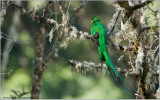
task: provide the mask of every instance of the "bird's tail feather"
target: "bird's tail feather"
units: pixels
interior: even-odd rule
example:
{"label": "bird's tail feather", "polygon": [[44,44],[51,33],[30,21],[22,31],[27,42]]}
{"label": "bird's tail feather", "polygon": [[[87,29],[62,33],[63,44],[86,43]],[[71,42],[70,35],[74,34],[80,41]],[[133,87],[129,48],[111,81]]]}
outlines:
{"label": "bird's tail feather", "polygon": [[101,61],[101,71],[102,73],[103,65],[103,61]]}
{"label": "bird's tail feather", "polygon": [[[116,74],[117,76],[118,74],[118,76],[127,86],[129,88],[133,91],[134,91],[135,94],[136,90],[132,89],[122,77],[117,71],[113,64],[112,63],[108,54],[108,53],[107,49],[103,54],[104,54],[105,59],[108,69],[112,69]],[[111,73],[111,70],[110,71]],[[113,76],[113,73],[112,74]]]}
{"label": "bird's tail feather", "polygon": [[127,93],[131,95],[134,95],[132,94],[128,91],[117,81],[116,80],[116,78],[114,76],[112,71],[111,70],[113,69],[109,68],[108,69],[112,77],[120,87]]}

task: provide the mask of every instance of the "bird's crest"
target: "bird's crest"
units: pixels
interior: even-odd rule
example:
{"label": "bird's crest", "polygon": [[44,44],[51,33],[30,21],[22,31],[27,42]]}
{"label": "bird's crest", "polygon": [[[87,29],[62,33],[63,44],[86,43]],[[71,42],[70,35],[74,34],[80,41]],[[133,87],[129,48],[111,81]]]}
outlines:
{"label": "bird's crest", "polygon": [[92,22],[99,21],[100,21],[100,17],[98,16],[96,16],[92,18]]}

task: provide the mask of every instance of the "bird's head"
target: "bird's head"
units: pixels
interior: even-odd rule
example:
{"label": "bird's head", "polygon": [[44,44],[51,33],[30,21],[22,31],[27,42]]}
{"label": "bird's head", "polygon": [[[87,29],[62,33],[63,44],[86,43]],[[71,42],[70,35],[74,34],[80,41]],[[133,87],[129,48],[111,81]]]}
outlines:
{"label": "bird's head", "polygon": [[96,17],[93,17],[91,22],[94,24],[95,23],[99,23],[100,21],[100,17],[98,16],[94,16]]}

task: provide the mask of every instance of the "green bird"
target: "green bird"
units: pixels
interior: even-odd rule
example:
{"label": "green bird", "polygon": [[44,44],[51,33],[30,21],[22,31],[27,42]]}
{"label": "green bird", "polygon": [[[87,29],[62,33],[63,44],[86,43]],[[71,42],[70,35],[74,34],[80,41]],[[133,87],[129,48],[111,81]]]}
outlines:
{"label": "green bird", "polygon": [[[99,55],[101,62],[101,70],[102,72],[103,65],[103,61],[105,61],[108,69],[111,75],[116,82],[115,73],[127,86],[128,87],[130,88],[126,81],[125,81],[117,71],[112,62],[109,56],[108,51],[106,46],[107,42],[107,36],[106,38],[107,32],[107,31],[103,24],[101,23],[100,19],[101,18],[97,16],[93,18],[92,17],[92,22],[93,24],[91,30],[91,34],[93,37],[94,42],[98,45],[98,49]],[[132,94],[124,88],[121,84],[117,82],[123,90],[129,94]]]}

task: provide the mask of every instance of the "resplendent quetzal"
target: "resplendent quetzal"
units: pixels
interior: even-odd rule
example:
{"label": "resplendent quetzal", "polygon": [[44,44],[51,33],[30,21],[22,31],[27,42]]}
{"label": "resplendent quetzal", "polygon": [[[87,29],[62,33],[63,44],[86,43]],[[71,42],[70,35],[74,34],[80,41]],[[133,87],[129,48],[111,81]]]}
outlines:
{"label": "resplendent quetzal", "polygon": [[[93,18],[92,17],[92,22],[93,24],[91,30],[91,34],[93,37],[94,42],[98,45],[98,50],[101,62],[101,70],[102,72],[103,62],[104,61],[105,61],[108,69],[111,75],[114,79],[116,81],[115,73],[127,86],[128,87],[131,89],[128,85],[127,83],[121,76],[117,71],[112,62],[109,56],[108,51],[106,46],[107,42],[107,36],[106,38],[107,32],[107,31],[103,24],[101,23],[100,19],[101,18],[97,16]],[[129,94],[132,94],[124,88],[121,84],[117,82],[118,84],[123,90]]]}

